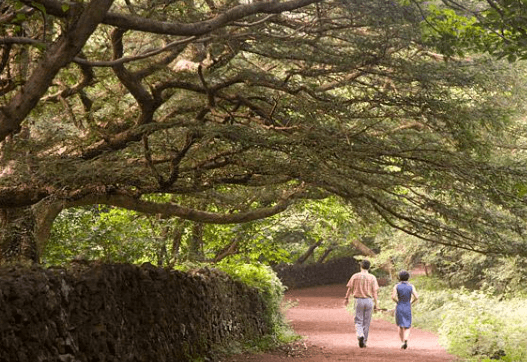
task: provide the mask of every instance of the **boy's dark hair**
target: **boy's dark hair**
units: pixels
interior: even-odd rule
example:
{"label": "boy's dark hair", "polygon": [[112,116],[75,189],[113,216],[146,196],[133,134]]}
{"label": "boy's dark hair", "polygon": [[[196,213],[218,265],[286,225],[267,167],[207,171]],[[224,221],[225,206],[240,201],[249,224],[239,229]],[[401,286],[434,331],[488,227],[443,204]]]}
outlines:
{"label": "boy's dark hair", "polygon": [[361,263],[361,268],[366,270],[370,270],[369,269],[371,265],[369,260],[363,260]]}
{"label": "boy's dark hair", "polygon": [[399,280],[402,281],[408,281],[410,276],[408,272],[404,270],[400,272],[399,273]]}

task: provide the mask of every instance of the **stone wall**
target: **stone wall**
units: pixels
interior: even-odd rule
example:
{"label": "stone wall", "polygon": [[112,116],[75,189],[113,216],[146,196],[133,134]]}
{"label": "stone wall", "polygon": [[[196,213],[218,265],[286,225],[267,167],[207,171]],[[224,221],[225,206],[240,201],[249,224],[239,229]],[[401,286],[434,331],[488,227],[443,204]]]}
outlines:
{"label": "stone wall", "polygon": [[258,338],[267,332],[265,305],[257,291],[231,279],[224,273],[207,269],[191,274],[154,267],[149,264],[142,266],[101,264],[89,266],[79,265],[67,269],[43,269],[36,266],[29,268],[17,266],[3,267],[0,271],[0,361],[18,362],[63,361],[96,362],[116,361],[123,362],[129,361],[162,362],[189,361],[198,356],[209,356],[217,346],[241,339]]}
{"label": "stone wall", "polygon": [[331,260],[325,263],[302,264],[286,265],[281,265],[274,268],[281,282],[290,289],[332,284],[346,283],[352,275],[360,270],[360,264],[352,257]]}

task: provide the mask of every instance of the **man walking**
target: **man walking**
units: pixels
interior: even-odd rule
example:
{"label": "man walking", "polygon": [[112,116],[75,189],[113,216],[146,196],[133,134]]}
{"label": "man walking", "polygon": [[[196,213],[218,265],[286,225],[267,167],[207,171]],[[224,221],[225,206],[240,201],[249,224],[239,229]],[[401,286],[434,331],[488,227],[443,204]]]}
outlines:
{"label": "man walking", "polygon": [[365,348],[367,343],[369,330],[373,309],[378,309],[378,295],[377,293],[379,288],[377,280],[375,276],[369,273],[370,263],[367,259],[361,262],[361,271],[352,275],[352,276],[347,284],[347,291],[345,299],[345,305],[348,305],[350,296],[354,297],[355,307],[355,316],[354,321],[358,340],[360,348]]}

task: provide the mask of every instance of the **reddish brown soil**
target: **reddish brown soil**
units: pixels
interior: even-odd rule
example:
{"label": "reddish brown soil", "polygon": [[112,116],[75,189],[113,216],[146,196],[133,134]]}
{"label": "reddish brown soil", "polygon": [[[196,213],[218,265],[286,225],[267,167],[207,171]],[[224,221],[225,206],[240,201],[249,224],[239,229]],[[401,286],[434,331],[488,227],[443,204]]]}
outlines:
{"label": "reddish brown soil", "polygon": [[346,290],[345,285],[335,285],[293,290],[286,293],[286,299],[292,302],[294,306],[287,311],[287,317],[295,331],[306,338],[301,341],[275,351],[263,354],[243,354],[230,357],[224,362],[235,362],[256,361],[260,362],[309,361],[313,362],[332,361],[393,362],[435,362],[456,361],[455,357],[449,354],[439,345],[437,336],[432,333],[414,328],[410,337],[408,350],[401,350],[396,326],[389,322],[374,317],[370,330],[369,339],[367,348],[359,348],[354,330],[353,317],[344,308],[344,297]]}

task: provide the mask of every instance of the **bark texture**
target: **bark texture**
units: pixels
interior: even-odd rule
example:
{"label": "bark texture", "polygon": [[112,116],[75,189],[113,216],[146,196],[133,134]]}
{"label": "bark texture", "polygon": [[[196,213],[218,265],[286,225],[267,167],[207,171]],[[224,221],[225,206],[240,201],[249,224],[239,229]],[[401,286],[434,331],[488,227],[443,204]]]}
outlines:
{"label": "bark texture", "polygon": [[26,261],[37,262],[39,258],[39,254],[37,246],[35,233],[36,231],[36,221],[35,216],[31,207],[25,207],[21,208],[0,209],[0,262],[13,261]]}

